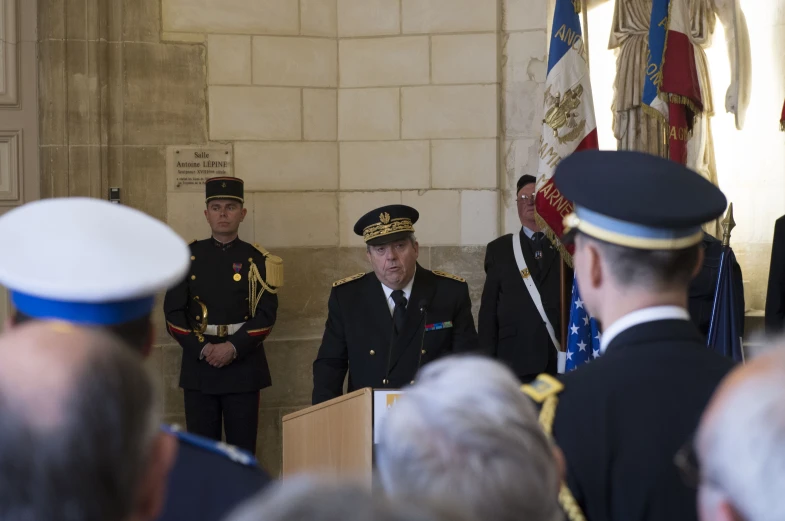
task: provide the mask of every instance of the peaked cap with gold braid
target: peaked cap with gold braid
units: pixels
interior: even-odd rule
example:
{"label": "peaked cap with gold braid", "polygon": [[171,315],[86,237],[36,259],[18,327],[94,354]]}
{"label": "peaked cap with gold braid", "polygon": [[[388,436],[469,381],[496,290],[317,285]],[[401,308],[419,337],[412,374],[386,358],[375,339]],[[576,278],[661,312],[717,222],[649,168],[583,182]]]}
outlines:
{"label": "peaked cap with gold braid", "polygon": [[389,243],[403,238],[407,235],[414,232],[413,224],[417,222],[420,213],[415,209],[405,205],[389,205],[371,211],[359,219],[354,227],[354,232],[363,238],[367,245],[377,245]]}
{"label": "peaked cap with gold braid", "polygon": [[[564,389],[564,385],[550,374],[540,374],[533,382],[521,386],[521,391],[537,403],[542,405],[539,417],[540,425],[548,436],[552,439],[552,428],[558,403],[558,394]],[[570,521],[587,521],[580,507],[566,484],[562,481],[558,497],[560,505]]]}

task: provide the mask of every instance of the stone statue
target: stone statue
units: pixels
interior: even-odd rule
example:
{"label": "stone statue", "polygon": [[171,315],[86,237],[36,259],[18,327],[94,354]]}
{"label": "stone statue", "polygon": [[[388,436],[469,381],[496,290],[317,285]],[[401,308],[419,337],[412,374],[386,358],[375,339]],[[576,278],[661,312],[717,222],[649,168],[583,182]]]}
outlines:
{"label": "stone statue", "polygon": [[[726,111],[734,113],[737,129],[742,129],[749,100],[751,77],[751,63],[749,37],[744,16],[736,0],[672,0],[686,2],[689,6],[691,29],[690,38],[693,44],[705,111],[696,117],[688,144],[687,164],[717,185],[717,178],[709,119],[714,114],[708,64],[704,49],[709,48],[717,17],[724,27],[731,67],[731,84],[728,88],[725,101]],[[668,157],[661,137],[664,131],[662,122],[642,111],[642,99],[648,48],[649,24],[653,0],[616,0],[609,48],[617,51],[617,71],[615,84],[613,132],[618,142],[618,149],[637,150]],[[608,0],[589,0],[589,6],[604,3]]]}

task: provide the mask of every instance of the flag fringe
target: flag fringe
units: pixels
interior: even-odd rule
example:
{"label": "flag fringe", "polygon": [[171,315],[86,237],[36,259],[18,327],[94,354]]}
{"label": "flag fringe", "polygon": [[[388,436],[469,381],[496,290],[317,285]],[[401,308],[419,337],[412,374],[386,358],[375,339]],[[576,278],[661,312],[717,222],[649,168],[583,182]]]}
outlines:
{"label": "flag fringe", "polygon": [[666,94],[666,101],[673,103],[682,105],[686,105],[693,113],[695,115],[701,114],[704,110],[698,108],[694,101],[687,97],[681,95],[675,94]]}
{"label": "flag fringe", "polygon": [[565,263],[572,269],[574,266],[572,257],[566,248],[556,234],[548,224],[535,210],[535,221],[548,238],[551,243],[556,247]]}

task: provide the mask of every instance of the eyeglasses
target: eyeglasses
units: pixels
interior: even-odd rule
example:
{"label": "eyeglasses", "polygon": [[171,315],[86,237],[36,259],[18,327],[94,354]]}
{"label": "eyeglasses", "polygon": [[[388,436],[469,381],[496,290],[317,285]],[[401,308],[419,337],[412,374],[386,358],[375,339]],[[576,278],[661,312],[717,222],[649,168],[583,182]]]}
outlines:
{"label": "eyeglasses", "polygon": [[531,196],[528,196],[524,194],[521,195],[516,197],[516,202],[521,203],[533,205],[535,204],[535,200],[536,194],[532,194]]}

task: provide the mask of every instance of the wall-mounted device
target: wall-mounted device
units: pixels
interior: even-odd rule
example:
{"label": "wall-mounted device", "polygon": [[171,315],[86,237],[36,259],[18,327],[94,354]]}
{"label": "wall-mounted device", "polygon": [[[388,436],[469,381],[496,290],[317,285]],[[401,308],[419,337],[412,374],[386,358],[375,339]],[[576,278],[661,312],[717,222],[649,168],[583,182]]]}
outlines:
{"label": "wall-mounted device", "polygon": [[120,204],[120,188],[116,187],[110,187],[109,192],[109,199],[108,197],[109,202],[117,204]]}

